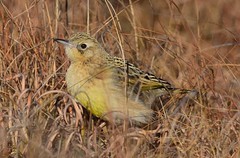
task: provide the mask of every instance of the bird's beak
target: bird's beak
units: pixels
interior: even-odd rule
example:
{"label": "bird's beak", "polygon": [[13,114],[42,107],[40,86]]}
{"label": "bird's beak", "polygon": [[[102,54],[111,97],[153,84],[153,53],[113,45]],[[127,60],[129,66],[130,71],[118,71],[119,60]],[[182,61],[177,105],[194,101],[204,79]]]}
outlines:
{"label": "bird's beak", "polygon": [[65,46],[75,46],[73,44],[68,41],[70,40],[61,39],[57,38],[53,38],[54,41],[62,44]]}

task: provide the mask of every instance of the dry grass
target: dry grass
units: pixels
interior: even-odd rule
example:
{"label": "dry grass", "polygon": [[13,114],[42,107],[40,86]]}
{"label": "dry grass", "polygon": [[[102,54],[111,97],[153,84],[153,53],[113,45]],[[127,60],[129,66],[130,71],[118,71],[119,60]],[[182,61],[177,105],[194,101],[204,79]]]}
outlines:
{"label": "dry grass", "polygon": [[[122,157],[240,157],[240,49],[239,45],[240,21],[240,2],[236,0],[226,1],[222,0],[208,1],[197,0],[193,1],[123,0],[115,1],[104,0],[92,1],[87,6],[87,1],[69,0],[42,1],[38,0],[14,1],[2,0],[0,8],[0,38],[0,77],[0,157]],[[64,53],[64,50],[52,41],[53,37],[65,37],[74,32],[83,31],[89,31],[98,38],[109,53],[126,58],[143,69],[154,73],[170,81],[177,87],[195,89],[201,92],[198,97],[188,103],[172,101],[170,106],[179,105],[172,110],[160,109],[153,129],[145,129],[124,125],[117,127],[112,126],[92,116],[79,105],[75,101],[67,92],[64,75],[69,64]],[[165,107],[170,104],[166,103]]]}

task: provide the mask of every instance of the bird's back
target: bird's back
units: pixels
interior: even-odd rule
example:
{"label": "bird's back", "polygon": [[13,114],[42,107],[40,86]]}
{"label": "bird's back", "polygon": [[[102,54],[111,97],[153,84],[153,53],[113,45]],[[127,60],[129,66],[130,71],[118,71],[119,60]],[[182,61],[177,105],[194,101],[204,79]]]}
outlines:
{"label": "bird's back", "polygon": [[121,58],[109,56],[108,55],[107,59],[109,66],[113,67],[114,70],[115,68],[115,76],[118,83],[119,83],[128,90],[128,97],[132,98],[133,99],[137,99],[144,103],[145,105],[150,107],[154,99],[159,96],[164,94],[173,92],[173,91],[177,89],[175,88],[168,82],[167,81],[157,77],[151,73],[145,72],[141,70],[133,64],[128,62],[128,61]]}

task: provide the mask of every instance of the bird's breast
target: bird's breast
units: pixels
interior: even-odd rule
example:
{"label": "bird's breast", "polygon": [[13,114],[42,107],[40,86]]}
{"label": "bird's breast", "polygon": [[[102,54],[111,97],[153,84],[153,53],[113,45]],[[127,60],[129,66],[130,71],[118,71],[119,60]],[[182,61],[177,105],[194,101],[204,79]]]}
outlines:
{"label": "bird's breast", "polygon": [[92,69],[88,67],[83,66],[74,64],[72,64],[67,71],[66,75],[67,87],[70,94],[74,97],[84,106],[97,116],[100,116],[105,113],[109,110],[109,106],[115,106],[115,102],[119,99],[116,99],[116,95],[120,94],[118,88],[114,83],[113,73],[111,69],[107,68],[103,68],[99,69],[95,68],[95,71],[92,71]]}

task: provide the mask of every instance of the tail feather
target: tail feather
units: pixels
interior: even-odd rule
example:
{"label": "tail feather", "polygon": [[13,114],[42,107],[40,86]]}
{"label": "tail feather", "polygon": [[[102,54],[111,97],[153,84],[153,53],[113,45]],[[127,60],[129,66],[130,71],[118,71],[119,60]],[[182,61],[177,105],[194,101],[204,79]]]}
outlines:
{"label": "tail feather", "polygon": [[172,95],[173,94],[185,94],[191,91],[191,90],[184,89],[174,88],[171,90]]}

